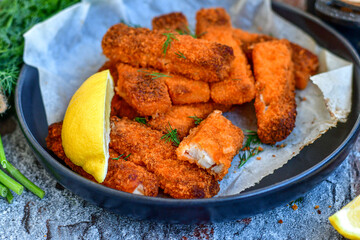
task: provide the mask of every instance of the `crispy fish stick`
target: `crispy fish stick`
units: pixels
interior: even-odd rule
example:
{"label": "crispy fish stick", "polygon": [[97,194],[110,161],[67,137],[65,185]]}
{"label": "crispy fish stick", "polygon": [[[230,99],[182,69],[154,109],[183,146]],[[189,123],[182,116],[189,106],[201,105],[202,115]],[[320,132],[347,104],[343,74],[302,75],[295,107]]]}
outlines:
{"label": "crispy fish stick", "polygon": [[293,74],[293,63],[291,59],[291,49],[288,40],[275,40],[256,44],[253,50],[253,61],[254,73],[256,81],[256,89],[255,108],[258,128],[257,132],[260,139],[263,143],[270,144],[274,144],[279,141],[284,140],[291,132],[295,126],[296,113],[295,90],[295,82]]}
{"label": "crispy fish stick", "polygon": [[197,21],[196,30],[197,34],[207,32],[200,37],[203,39],[216,42],[227,45],[233,48],[235,58],[231,66],[230,76],[222,82],[212,83],[211,86],[211,98],[214,102],[224,104],[240,104],[251,101],[255,95],[254,79],[249,65],[245,55],[236,42],[233,37],[233,29],[232,29],[230,17],[223,8],[214,8],[210,9],[202,9],[198,11],[196,17]]}
{"label": "crispy fish stick", "polygon": [[167,14],[163,15],[153,18],[152,22],[152,26],[153,30],[173,30],[178,31],[182,33],[189,33],[188,22],[185,16],[180,12],[174,12]]}
{"label": "crispy fish stick", "polygon": [[294,63],[294,71],[296,87],[298,89],[305,89],[308,83],[310,76],[311,76],[317,73],[319,65],[319,61],[317,56],[308,50],[294,43],[291,43],[291,47],[293,52],[292,59]]}
{"label": "crispy fish stick", "polygon": [[[126,192],[149,196],[157,196],[158,192],[158,182],[156,178],[152,173],[148,172],[143,168],[131,162],[125,161],[120,158],[118,160],[114,160],[114,158],[118,158],[120,154],[119,154],[110,148],[110,156],[108,164],[108,170],[107,175],[102,185]],[[80,167],[71,162],[66,156],[63,149],[61,139],[61,134],[62,122],[58,123],[55,123],[49,126],[48,132],[48,136],[46,139],[47,147],[51,151],[68,165],[73,171],[90,180],[96,182],[94,178]]]}
{"label": "crispy fish stick", "polygon": [[177,129],[178,136],[180,140],[187,136],[191,128],[195,127],[197,118],[204,119],[212,112],[216,109],[223,111],[228,111],[231,106],[229,105],[223,105],[212,103],[197,103],[199,104],[176,105],[172,106],[169,111],[154,118],[148,122],[149,126],[153,129],[159,130],[163,133],[168,133],[169,124],[173,129]]}
{"label": "crispy fish stick", "polygon": [[232,160],[239,150],[241,148],[244,136],[242,130],[231,123],[231,121],[222,116],[221,111],[213,111],[205,120],[201,122],[199,126],[191,130],[189,135],[182,141],[176,151],[178,158],[182,160],[188,161],[191,163],[195,163],[200,167],[206,169],[210,174],[214,175],[217,180],[222,180],[224,176],[228,173],[228,169],[231,165]]}
{"label": "crispy fish stick", "polygon": [[[172,78],[165,78],[165,82],[167,85],[171,99],[174,104],[186,104],[208,102],[210,98],[210,89],[208,83],[200,81],[196,81],[183,77],[179,75],[172,75]],[[167,31],[171,30],[180,32],[185,34],[189,34],[188,22],[185,16],[181,13],[175,13],[171,13],[154,18],[152,22],[153,28],[155,30],[160,30]],[[179,58],[185,58],[181,54],[177,54]]]}
{"label": "crispy fish stick", "polygon": [[210,89],[208,83],[200,81],[190,80],[186,78],[179,75],[171,75],[170,79],[169,77],[164,78],[166,85],[167,85],[170,97],[173,104],[186,104],[197,103],[208,102],[210,98]]}
{"label": "crispy fish stick", "polygon": [[115,94],[112,100],[111,105],[111,116],[126,117],[130,118],[128,119],[134,119],[135,117],[142,116],[133,108],[123,99],[119,96],[120,95]]}
{"label": "crispy fish stick", "polygon": [[159,77],[153,76],[154,72],[150,70],[141,70],[134,68],[129,65],[123,64],[121,63],[117,65],[117,69],[119,74],[118,79],[118,83],[116,89],[117,94],[120,96],[132,107],[140,114],[144,116],[148,116],[155,115],[165,112],[171,107],[171,102],[168,91],[167,87],[163,80]]}
{"label": "crispy fish stick", "polygon": [[199,168],[195,165],[176,159],[175,148],[171,143],[160,138],[164,135],[161,132],[153,130],[142,124],[125,119],[120,119],[116,117],[111,117],[111,137],[110,147],[119,152],[132,155],[128,159],[133,162],[142,162],[147,170],[155,174],[164,192],[175,198],[208,198],[216,195],[219,190],[218,182],[204,170]]}
{"label": "crispy fish stick", "polygon": [[[234,58],[233,52],[232,48],[224,45],[204,40],[196,39],[190,36],[171,33],[162,33],[156,32],[143,28],[133,28],[129,27],[124,24],[118,24],[111,27],[104,36],[102,42],[103,53],[112,61],[127,63],[137,67],[158,69],[165,72],[180,74],[191,79],[212,82],[220,81],[229,76],[230,65]],[[179,58],[177,54],[181,54],[186,58]]]}
{"label": "crispy fish stick", "polygon": [[[301,90],[306,88],[307,84],[309,80],[309,77],[317,73],[319,65],[318,57],[314,54],[308,50],[294,43],[290,43],[292,51],[292,60],[294,63],[294,68],[295,84],[296,88]],[[251,33],[244,31],[240,29],[233,29],[233,37],[237,40],[238,44],[242,46],[242,48],[246,55],[249,61],[252,62],[252,52],[253,48],[256,43],[268,41],[275,40],[275,38],[267,35],[261,34]]]}

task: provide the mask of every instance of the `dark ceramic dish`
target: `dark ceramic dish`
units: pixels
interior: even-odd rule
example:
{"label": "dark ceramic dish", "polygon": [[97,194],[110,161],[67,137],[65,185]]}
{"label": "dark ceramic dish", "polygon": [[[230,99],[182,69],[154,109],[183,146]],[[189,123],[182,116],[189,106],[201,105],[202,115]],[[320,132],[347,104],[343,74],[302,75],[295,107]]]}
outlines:
{"label": "dark ceramic dish", "polygon": [[317,19],[300,11],[281,4],[274,3],[273,8],[278,14],[297,25],[313,37],[322,47],[329,49],[336,54],[354,63],[354,78],[352,104],[352,111],[347,122],[339,125],[335,128],[330,130],[313,144],[303,149],[300,154],[291,160],[284,166],[265,178],[257,185],[239,194],[233,196],[208,199],[190,200],[182,200],[146,197],[130,194],[105,187],[84,178],[73,172],[69,169],[46,148],[45,138],[47,134],[47,123],[40,93],[37,70],[29,66],[25,65],[22,70],[16,91],[16,109],[21,127],[31,147],[39,160],[47,170],[62,185],[87,201],[119,214],[130,216],[136,219],[144,219],[162,221],[172,223],[193,223],[226,221],[233,220],[265,211],[295,199],[314,187],[327,177],[345,158],[358,135],[359,125],[360,60],[355,51],[347,41],[333,30]]}

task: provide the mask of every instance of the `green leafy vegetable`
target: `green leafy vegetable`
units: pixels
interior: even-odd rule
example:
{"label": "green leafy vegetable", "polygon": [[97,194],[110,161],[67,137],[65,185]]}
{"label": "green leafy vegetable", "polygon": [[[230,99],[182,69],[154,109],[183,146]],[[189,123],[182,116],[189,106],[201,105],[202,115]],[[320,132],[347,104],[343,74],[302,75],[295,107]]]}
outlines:
{"label": "green leafy vegetable", "polygon": [[172,41],[174,40],[178,41],[178,40],[175,35],[174,33],[164,33],[161,35],[165,35],[167,38],[164,43],[162,49],[164,55],[165,55],[168,49],[171,45]]}
{"label": "green leafy vegetable", "polygon": [[147,125],[147,121],[145,117],[135,117],[134,120],[135,121],[139,123],[141,123],[145,125]]}
{"label": "green leafy vegetable", "polygon": [[24,41],[23,34],[34,25],[46,19],[65,8],[79,1],[80,0],[2,0],[0,3],[0,90],[4,95],[8,97],[13,93],[23,60],[22,58],[24,46]]}
{"label": "green leafy vegetable", "polygon": [[196,116],[190,116],[187,118],[191,118],[195,120],[195,125],[199,125],[203,120],[203,119]]}
{"label": "green leafy vegetable", "polygon": [[151,76],[153,80],[158,78],[165,77],[172,77],[170,76],[162,73],[154,72],[150,72],[146,70],[139,69],[138,72],[146,73],[144,74],[147,76]]}
{"label": "green leafy vegetable", "polygon": [[205,34],[207,33],[205,32],[204,32],[198,35],[196,33],[192,32],[190,28],[189,29],[189,25],[188,27],[187,25],[185,30],[175,30],[181,35],[189,35],[194,38],[195,38],[195,39],[200,37],[204,35]]}
{"label": "green leafy vegetable", "polygon": [[178,137],[177,129],[173,129],[170,124],[169,122],[169,128],[167,128],[168,133],[162,136],[161,139],[165,140],[165,142],[172,142],[175,146],[179,146],[180,142],[179,138]]}
{"label": "green leafy vegetable", "polygon": [[263,149],[259,146],[253,146],[254,144],[257,145],[261,144],[261,142],[256,132],[257,131],[247,130],[243,130],[248,134],[245,134],[246,138],[246,141],[244,145],[240,151],[239,156],[240,160],[238,168],[240,168],[252,157],[258,154]]}
{"label": "green leafy vegetable", "polygon": [[179,59],[180,58],[186,59],[186,58],[183,53],[182,53],[179,51],[175,53]]}
{"label": "green leafy vegetable", "polygon": [[[111,158],[114,160],[118,160],[123,156],[125,155],[123,154],[120,155],[116,158]],[[127,161],[126,160],[131,154],[132,153],[128,154],[124,159],[123,157],[123,160]]]}

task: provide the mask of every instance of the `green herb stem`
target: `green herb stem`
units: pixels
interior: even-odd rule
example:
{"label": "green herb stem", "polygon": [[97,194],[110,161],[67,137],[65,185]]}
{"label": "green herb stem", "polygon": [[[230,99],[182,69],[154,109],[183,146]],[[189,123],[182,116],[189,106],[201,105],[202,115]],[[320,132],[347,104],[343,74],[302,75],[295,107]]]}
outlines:
{"label": "green herb stem", "polygon": [[0,182],[0,196],[4,197],[5,198],[7,196],[8,192],[8,188],[2,184]]}
{"label": "green herb stem", "polygon": [[[14,178],[29,190],[37,196],[42,199],[44,197],[45,193],[42,189],[37,186],[28,179],[16,168],[9,162],[6,159],[2,143],[1,136],[0,137],[0,160],[2,167],[6,169]],[[9,188],[18,194],[18,192],[14,190],[9,186],[8,185]],[[4,182],[3,183],[6,185]],[[20,184],[19,185],[22,187]]]}
{"label": "green herb stem", "polygon": [[180,142],[179,138],[178,137],[177,129],[173,129],[170,124],[169,122],[169,128],[167,129],[168,133],[163,135],[161,138],[163,140],[165,140],[165,142],[172,142],[175,146],[179,146]]}
{"label": "green herb stem", "polygon": [[147,125],[147,121],[145,117],[135,117],[134,120],[135,121],[142,124]]}
{"label": "green herb stem", "polygon": [[10,205],[13,201],[14,196],[13,195],[9,189],[8,190],[6,198],[9,204],[10,202]]}
{"label": "green herb stem", "polygon": [[21,195],[24,189],[24,187],[20,184],[7,175],[6,174],[6,173],[1,170],[0,171],[0,182],[8,188],[15,192],[16,194]]}
{"label": "green herb stem", "polygon": [[199,125],[203,120],[203,119],[196,116],[190,116],[187,118],[191,118],[194,119],[195,123],[194,121],[195,125]]}

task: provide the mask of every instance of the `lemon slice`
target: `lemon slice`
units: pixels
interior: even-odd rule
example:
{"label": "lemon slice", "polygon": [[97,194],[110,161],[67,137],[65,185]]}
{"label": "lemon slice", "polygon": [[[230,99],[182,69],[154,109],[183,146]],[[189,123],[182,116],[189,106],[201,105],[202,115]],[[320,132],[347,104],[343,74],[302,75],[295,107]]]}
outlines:
{"label": "lemon slice", "polygon": [[338,232],[345,237],[351,239],[360,239],[360,196],[358,196],[352,201],[340,210],[330,217],[329,216],[329,221]]}
{"label": "lemon slice", "polygon": [[86,80],[74,94],[69,104],[65,114],[62,130],[62,143],[66,156],[75,164],[82,167],[85,171],[93,176],[100,183],[104,181],[107,173],[109,153],[110,131],[110,121],[111,101],[114,95],[114,89],[113,82],[109,69],[95,74]]}

